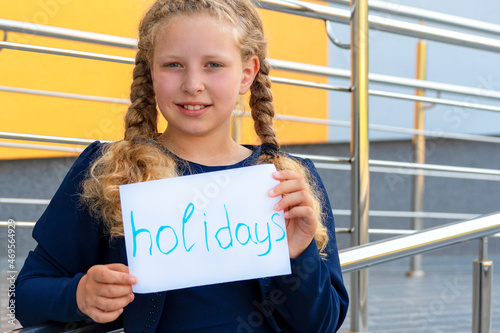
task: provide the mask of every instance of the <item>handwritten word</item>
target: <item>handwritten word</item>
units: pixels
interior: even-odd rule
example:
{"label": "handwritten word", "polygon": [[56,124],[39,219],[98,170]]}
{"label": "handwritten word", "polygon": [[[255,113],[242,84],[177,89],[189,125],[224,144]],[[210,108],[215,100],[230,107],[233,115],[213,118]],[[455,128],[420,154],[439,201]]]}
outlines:
{"label": "handwritten word", "polygon": [[[157,249],[161,254],[167,255],[177,250],[188,252],[192,251],[195,247],[204,251],[210,252],[210,248],[216,247],[223,250],[227,250],[236,246],[257,246],[266,242],[267,249],[257,256],[264,256],[270,253],[273,241],[278,242],[284,240],[286,235],[285,230],[273,220],[281,215],[275,213],[270,217],[270,221],[259,223],[248,224],[240,222],[236,224],[230,221],[229,213],[225,204],[224,206],[225,218],[226,220],[224,226],[217,229],[215,233],[209,231],[209,225],[206,214],[204,212],[202,227],[200,221],[193,221],[191,219],[196,208],[193,203],[189,203],[186,207],[183,214],[181,227],[176,230],[172,225],[163,225],[159,227],[153,241],[153,235],[149,229],[136,227],[136,222],[134,219],[134,212],[130,211],[133,242],[133,256],[136,257],[138,247],[137,242],[138,235],[142,234],[149,235],[149,254],[153,256],[153,248]],[[190,232],[187,231],[188,224],[191,226],[195,224],[203,229],[204,238],[202,242],[192,240],[197,239],[193,234],[193,227],[190,228]],[[277,237],[272,237],[278,232]],[[201,231],[195,229],[198,233]]]}

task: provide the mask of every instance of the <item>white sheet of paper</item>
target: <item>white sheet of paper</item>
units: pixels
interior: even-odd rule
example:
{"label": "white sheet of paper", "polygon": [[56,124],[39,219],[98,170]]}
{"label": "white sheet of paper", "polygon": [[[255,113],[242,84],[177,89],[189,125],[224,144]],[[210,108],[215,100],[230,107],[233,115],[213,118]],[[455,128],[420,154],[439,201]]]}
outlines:
{"label": "white sheet of paper", "polygon": [[211,284],[287,274],[291,273],[288,245],[283,211],[277,212],[272,208],[281,198],[270,198],[267,192],[279,183],[271,175],[277,169],[271,164],[253,166],[119,186],[129,272],[138,278],[138,283],[132,287],[135,293],[156,292]]}

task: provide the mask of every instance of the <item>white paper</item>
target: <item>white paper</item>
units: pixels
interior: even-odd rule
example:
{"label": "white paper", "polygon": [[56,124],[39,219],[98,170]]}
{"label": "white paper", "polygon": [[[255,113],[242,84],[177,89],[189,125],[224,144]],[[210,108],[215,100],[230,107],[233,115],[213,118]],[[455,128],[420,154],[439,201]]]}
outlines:
{"label": "white paper", "polygon": [[270,198],[267,192],[280,183],[271,176],[276,169],[272,164],[260,165],[119,186],[129,271],[138,278],[138,283],[132,287],[135,293],[156,292],[211,284],[287,274],[291,273],[288,245],[283,211],[277,212],[272,208],[282,197]]}

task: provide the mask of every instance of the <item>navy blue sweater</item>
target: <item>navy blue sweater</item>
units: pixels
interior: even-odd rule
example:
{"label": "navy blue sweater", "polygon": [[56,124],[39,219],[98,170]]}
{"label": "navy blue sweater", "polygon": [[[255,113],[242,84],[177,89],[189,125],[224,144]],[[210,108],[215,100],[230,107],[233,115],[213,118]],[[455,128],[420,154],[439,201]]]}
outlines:
{"label": "navy blue sweater", "polygon": [[[347,312],[348,296],[343,283],[334,231],[335,227],[330,205],[323,185],[311,161],[300,160],[309,170],[320,192],[323,205],[324,220],[329,232],[329,240],[325,258],[320,257],[314,240],[302,255],[295,259],[291,259],[292,275],[228,283],[149,294],[136,294],[135,300],[127,306],[121,318],[126,332],[243,332],[335,332],[341,325]],[[78,310],[76,302],[76,289],[80,279],[90,267],[97,264],[120,263],[127,264],[124,242],[123,238],[112,239],[103,232],[100,225],[79,202],[81,190],[80,185],[93,161],[100,155],[103,144],[95,141],[79,157],[70,170],[44,213],[36,224],[33,235],[38,244],[34,251],[30,252],[16,282],[15,302],[17,319],[25,326],[38,324],[50,321],[68,322],[89,319]],[[260,154],[260,146],[247,146],[254,151],[250,157],[234,165],[211,167],[189,162],[183,166],[182,174],[199,173],[255,165]]]}

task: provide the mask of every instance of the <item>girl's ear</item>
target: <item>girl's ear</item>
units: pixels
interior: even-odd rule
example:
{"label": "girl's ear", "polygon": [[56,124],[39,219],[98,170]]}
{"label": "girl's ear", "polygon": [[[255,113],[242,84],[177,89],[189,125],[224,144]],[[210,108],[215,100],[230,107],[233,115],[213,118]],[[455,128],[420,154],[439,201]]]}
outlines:
{"label": "girl's ear", "polygon": [[250,88],[260,68],[260,63],[258,58],[255,54],[254,56],[250,57],[247,61],[243,63],[242,79],[241,81],[239,93],[240,95],[244,95]]}

